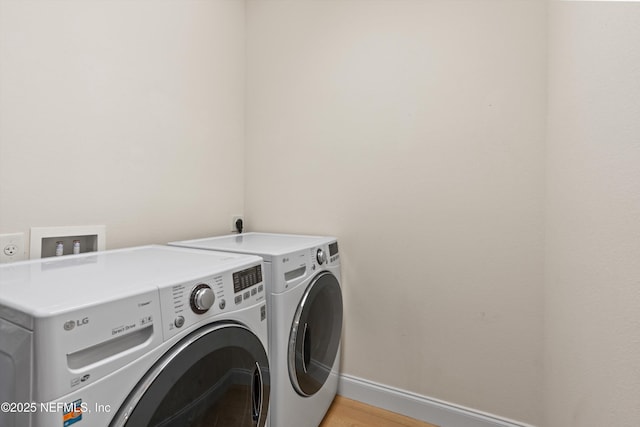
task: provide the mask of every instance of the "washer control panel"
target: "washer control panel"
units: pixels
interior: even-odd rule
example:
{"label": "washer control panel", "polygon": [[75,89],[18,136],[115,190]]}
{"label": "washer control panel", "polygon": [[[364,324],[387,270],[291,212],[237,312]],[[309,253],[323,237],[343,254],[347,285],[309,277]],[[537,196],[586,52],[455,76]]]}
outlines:
{"label": "washer control panel", "polygon": [[258,264],[257,266],[233,273],[234,303],[236,306],[256,295],[264,292],[264,288],[262,274],[262,266]]}
{"label": "washer control panel", "polygon": [[214,275],[172,286],[161,288],[160,292],[164,339],[166,340],[194,325],[222,314],[228,312],[244,308],[266,300],[265,289],[262,274],[262,263],[244,268]]}

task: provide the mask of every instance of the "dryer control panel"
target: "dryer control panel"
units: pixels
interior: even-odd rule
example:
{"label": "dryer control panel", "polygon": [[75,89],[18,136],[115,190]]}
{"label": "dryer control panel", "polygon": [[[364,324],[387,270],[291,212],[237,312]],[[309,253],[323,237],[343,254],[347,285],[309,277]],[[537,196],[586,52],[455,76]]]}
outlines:
{"label": "dryer control panel", "polygon": [[275,294],[285,292],[290,289],[297,286],[302,282],[318,272],[325,269],[339,268],[340,264],[340,257],[337,241],[331,241],[325,244],[316,245],[306,249],[288,253],[274,258],[270,265],[274,279],[271,284],[269,291]]}
{"label": "dryer control panel", "polygon": [[210,321],[214,317],[263,302],[266,298],[262,274],[262,262],[255,265],[236,270],[205,277],[180,284],[160,289],[164,340],[168,339],[196,324],[206,321]]}

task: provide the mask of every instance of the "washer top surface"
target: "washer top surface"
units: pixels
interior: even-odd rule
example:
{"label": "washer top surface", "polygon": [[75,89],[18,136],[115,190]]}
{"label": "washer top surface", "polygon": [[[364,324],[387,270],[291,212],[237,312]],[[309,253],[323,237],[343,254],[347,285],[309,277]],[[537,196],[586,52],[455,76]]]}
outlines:
{"label": "washer top surface", "polygon": [[38,317],[44,317],[74,309],[115,300],[144,292],[244,266],[252,262],[260,262],[259,257],[156,245],[147,246],[20,262],[0,266],[0,305]]}
{"label": "washer top surface", "polygon": [[247,233],[213,237],[169,243],[171,245],[202,249],[225,251],[240,253],[253,254],[263,256],[277,256],[282,255],[335,241],[334,237],[298,235],[251,232]]}

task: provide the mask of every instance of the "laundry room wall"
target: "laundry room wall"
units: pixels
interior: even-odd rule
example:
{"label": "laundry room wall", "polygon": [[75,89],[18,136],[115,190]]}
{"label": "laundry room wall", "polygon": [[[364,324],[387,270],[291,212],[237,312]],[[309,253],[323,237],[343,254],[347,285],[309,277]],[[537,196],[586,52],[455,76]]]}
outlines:
{"label": "laundry room wall", "polygon": [[0,0],[0,232],[29,232],[29,227],[105,224],[110,248],[187,238],[230,231],[232,214],[243,213],[244,145],[244,2],[233,0],[180,1],[152,0],[122,1],[91,0]]}
{"label": "laundry room wall", "polygon": [[541,423],[543,315],[544,150],[546,101],[546,2],[534,0],[401,1],[351,0],[345,1],[251,0],[247,2],[247,66],[246,219],[249,230],[329,234],[337,235],[341,245],[346,312],[343,351],[343,373],[532,424]]}
{"label": "laundry room wall", "polygon": [[640,51],[637,44],[640,39],[640,2],[555,2],[550,10],[549,106],[547,236],[545,359],[545,427],[638,426],[640,419],[640,371],[639,367],[640,343],[638,336],[640,320]]}

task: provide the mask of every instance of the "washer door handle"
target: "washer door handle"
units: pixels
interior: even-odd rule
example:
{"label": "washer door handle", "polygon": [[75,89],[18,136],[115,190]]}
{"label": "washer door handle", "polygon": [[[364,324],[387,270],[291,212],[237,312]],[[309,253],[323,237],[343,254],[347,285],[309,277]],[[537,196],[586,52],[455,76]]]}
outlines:
{"label": "washer door handle", "polygon": [[259,421],[260,417],[262,408],[262,376],[259,364],[255,361],[255,366],[253,374],[252,383],[252,406],[251,410],[252,420],[256,426]]}

